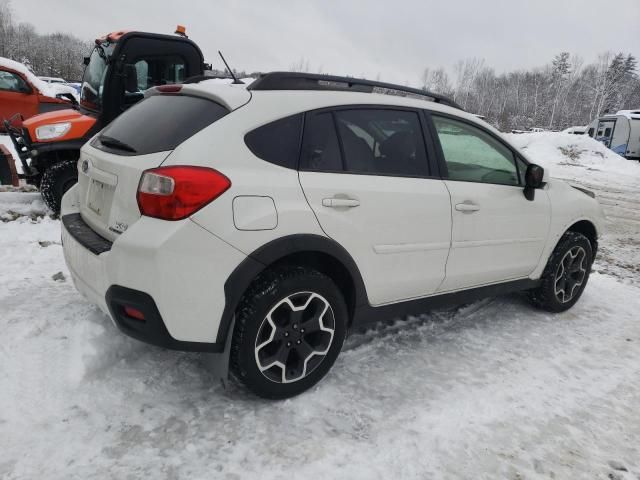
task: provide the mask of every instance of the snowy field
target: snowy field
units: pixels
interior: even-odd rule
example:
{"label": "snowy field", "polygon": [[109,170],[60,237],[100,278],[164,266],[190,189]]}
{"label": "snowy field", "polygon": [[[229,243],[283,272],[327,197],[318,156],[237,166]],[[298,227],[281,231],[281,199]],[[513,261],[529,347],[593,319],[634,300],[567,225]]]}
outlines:
{"label": "snowy field", "polygon": [[488,479],[640,479],[640,163],[623,160],[589,138],[548,133],[511,136],[530,156],[560,177],[595,191],[608,217],[608,226],[590,282],[580,302],[569,312],[554,316],[534,310],[521,295],[491,298],[473,304],[380,325],[377,329],[352,336],[329,376],[313,390],[286,402],[261,401],[232,383],[226,390],[216,383],[206,367],[206,355],[166,351],[137,342],[119,333],[108,319],[76,292],[67,273],[61,250],[59,221],[50,217],[36,193],[0,192],[0,415],[0,479],[290,479],[418,479],[441,478]]}

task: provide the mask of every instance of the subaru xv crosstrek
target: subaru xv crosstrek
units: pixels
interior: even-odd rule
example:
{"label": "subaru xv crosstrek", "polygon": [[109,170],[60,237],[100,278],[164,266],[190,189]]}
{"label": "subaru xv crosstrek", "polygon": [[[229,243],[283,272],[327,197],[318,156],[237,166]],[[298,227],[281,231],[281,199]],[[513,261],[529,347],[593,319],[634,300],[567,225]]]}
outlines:
{"label": "subaru xv crosstrek", "polygon": [[172,349],[223,353],[232,375],[258,395],[270,398],[285,398],[301,393],[318,382],[331,368],[350,329],[383,319],[423,312],[431,308],[514,291],[526,291],[535,306],[557,313],[575,305],[587,284],[604,218],[595,195],[552,178],[486,123],[442,96],[394,85],[342,77],[276,72],[264,75],[247,87],[204,81],[155,87],[146,92],[146,98],[116,119],[83,147],[78,163],[79,182],[64,197],[62,204],[62,237],[66,261],[77,289],[105,312],[122,332],[145,342]]}

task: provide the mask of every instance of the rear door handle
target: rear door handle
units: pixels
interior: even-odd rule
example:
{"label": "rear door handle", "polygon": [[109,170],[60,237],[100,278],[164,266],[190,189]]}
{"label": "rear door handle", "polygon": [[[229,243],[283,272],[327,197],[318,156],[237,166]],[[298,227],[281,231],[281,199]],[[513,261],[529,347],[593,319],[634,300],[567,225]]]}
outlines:
{"label": "rear door handle", "polygon": [[472,212],[479,211],[480,207],[476,204],[470,203],[464,202],[466,203],[460,203],[455,205],[455,209],[458,211],[463,212]]}
{"label": "rear door handle", "polygon": [[360,204],[359,200],[355,199],[347,198],[324,198],[322,201],[322,205],[326,207],[335,208],[351,208],[359,206]]}

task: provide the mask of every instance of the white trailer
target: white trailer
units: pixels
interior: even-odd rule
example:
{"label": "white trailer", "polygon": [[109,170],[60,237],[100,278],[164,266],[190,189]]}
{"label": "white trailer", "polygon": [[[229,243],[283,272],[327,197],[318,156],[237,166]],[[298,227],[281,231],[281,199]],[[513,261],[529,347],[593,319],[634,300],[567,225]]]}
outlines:
{"label": "white trailer", "polygon": [[628,159],[640,160],[640,109],[636,110],[623,110],[619,111],[615,114],[608,114],[596,119],[589,126],[588,135],[603,143],[609,148],[620,155]]}

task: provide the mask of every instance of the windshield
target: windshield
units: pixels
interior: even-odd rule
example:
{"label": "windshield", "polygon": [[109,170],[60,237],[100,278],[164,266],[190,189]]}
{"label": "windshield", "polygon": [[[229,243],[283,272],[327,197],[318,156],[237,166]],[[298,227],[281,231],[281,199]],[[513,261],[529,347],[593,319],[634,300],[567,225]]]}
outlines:
{"label": "windshield", "polygon": [[107,60],[110,56],[114,48],[114,44],[102,44],[95,47],[91,54],[89,62],[84,73],[81,89],[81,104],[87,108],[95,110],[99,110],[102,106],[102,100],[105,80],[107,69]]}

